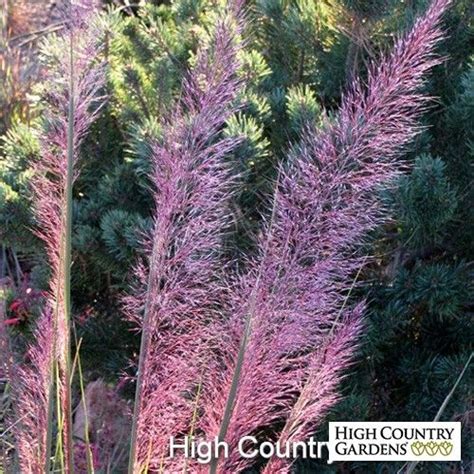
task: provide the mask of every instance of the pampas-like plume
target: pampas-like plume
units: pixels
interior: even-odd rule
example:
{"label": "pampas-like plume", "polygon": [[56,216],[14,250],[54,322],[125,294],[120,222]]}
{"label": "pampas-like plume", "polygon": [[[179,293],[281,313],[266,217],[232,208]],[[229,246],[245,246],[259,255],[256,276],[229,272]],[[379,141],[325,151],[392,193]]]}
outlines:
{"label": "pampas-like plume", "polygon": [[58,449],[63,471],[73,473],[72,438],[72,418],[70,388],[70,323],[71,313],[70,290],[72,209],[72,186],[77,173],[77,161],[80,144],[103,102],[99,95],[104,84],[104,66],[98,59],[97,30],[93,25],[92,16],[95,10],[90,0],[74,0],[66,2],[64,14],[64,33],[54,44],[54,59],[50,66],[47,95],[48,106],[45,113],[45,130],[41,140],[41,157],[37,163],[36,176],[33,183],[40,237],[44,240],[52,272],[47,306],[36,331],[36,340],[30,350],[32,365],[19,371],[13,382],[18,386],[16,402],[19,419],[16,435],[22,472],[34,473],[49,472],[52,438],[54,385],[58,398]]}
{"label": "pampas-like plume", "polygon": [[[199,428],[210,441],[216,436],[229,444],[230,457],[213,460],[210,471],[222,473],[240,472],[254,461],[240,458],[236,443],[245,435],[260,436],[279,425],[284,427],[279,436],[281,442],[303,440],[313,431],[337,398],[336,387],[356,345],[356,338],[361,326],[362,307],[343,309],[354,273],[361,267],[360,248],[368,232],[384,221],[384,211],[380,207],[376,192],[399,173],[398,158],[419,131],[417,120],[427,106],[428,98],[420,92],[426,72],[441,61],[434,54],[434,48],[443,36],[439,21],[450,0],[434,0],[425,15],[417,21],[410,32],[397,43],[392,53],[370,68],[366,88],[360,80],[344,98],[338,116],[320,132],[310,126],[289,158],[289,163],[281,168],[275,194],[272,214],[260,240],[258,256],[249,261],[247,272],[230,291],[230,320],[216,330],[216,344],[214,352],[224,363],[210,363],[201,391]],[[274,460],[265,470],[269,473],[289,471],[290,465]]]}
{"label": "pampas-like plume", "polygon": [[221,138],[220,133],[226,121],[235,110],[234,102],[240,87],[237,70],[238,37],[242,21],[240,2],[230,2],[225,13],[217,22],[209,44],[198,51],[196,65],[184,80],[182,97],[175,109],[163,123],[163,138],[154,145],[152,157],[154,193],[156,210],[147,265],[138,272],[144,287],[144,292],[128,299],[130,315],[144,315],[139,321],[142,333],[129,466],[130,474],[167,467],[169,436],[181,433],[189,427],[194,409],[194,398],[203,366],[202,359],[205,355],[204,330],[207,322],[217,317],[220,290],[216,276],[220,269],[220,262],[222,234],[229,222],[228,203],[233,182],[231,170],[224,158],[237,144],[238,140]]}
{"label": "pampas-like plume", "polygon": [[52,315],[50,311],[44,311],[41,315],[34,333],[35,342],[30,348],[26,355],[26,363],[18,367],[18,371],[14,375],[13,389],[12,393],[15,406],[15,418],[14,427],[20,472],[36,474],[45,472],[46,461],[50,456],[48,449],[50,445],[49,434],[47,428],[49,421],[49,413],[51,409],[50,398],[51,381],[53,376],[51,370],[53,363],[53,347],[52,342],[54,338],[53,332]]}

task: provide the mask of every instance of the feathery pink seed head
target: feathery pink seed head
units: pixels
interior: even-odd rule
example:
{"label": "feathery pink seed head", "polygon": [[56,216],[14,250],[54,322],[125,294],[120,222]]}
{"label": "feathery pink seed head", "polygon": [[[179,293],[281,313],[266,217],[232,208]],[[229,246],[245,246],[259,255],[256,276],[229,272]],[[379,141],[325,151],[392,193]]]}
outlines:
{"label": "feathery pink seed head", "polygon": [[[319,132],[311,127],[307,129],[291,163],[281,169],[272,218],[261,241],[259,254],[250,264],[249,270],[231,293],[230,322],[224,324],[215,340],[223,339],[216,354],[231,363],[215,364],[215,372],[210,374],[203,389],[200,428],[211,439],[219,432],[235,376],[238,372],[238,386],[225,439],[235,454],[220,461],[218,472],[236,472],[250,465],[233,448],[243,435],[262,432],[279,422],[286,425],[280,437],[301,440],[317,427],[325,413],[337,400],[337,382],[350,360],[360,328],[361,307],[354,310],[355,317],[337,324],[333,337],[328,341],[328,331],[338,318],[355,274],[362,264],[359,254],[368,232],[384,221],[385,211],[379,204],[377,192],[397,175],[399,167],[398,159],[419,130],[417,119],[426,107],[428,99],[420,92],[426,72],[440,61],[434,54],[434,48],[443,36],[440,26],[441,17],[449,2],[445,0],[435,0],[429,10],[397,44],[392,53],[370,68],[367,88],[357,81],[343,100],[338,118]],[[242,367],[236,366],[243,339],[246,343]],[[327,346],[323,357],[319,348]]]}
{"label": "feathery pink seed head", "polygon": [[170,116],[164,119],[164,139],[154,145],[152,157],[153,169],[152,179],[155,189],[155,224],[151,241],[147,268],[138,270],[146,288],[135,297],[128,297],[129,311],[137,320],[137,312],[146,314],[141,322],[144,352],[140,354],[140,368],[136,414],[137,428],[134,467],[148,464],[152,470],[164,461],[168,467],[168,444],[170,435],[186,432],[193,415],[196,395],[199,391],[201,373],[205,366],[209,343],[206,328],[217,315],[221,292],[218,275],[221,270],[222,237],[230,218],[228,204],[235,179],[225,158],[235,147],[240,140],[222,138],[221,131],[226,121],[235,110],[234,103],[242,83],[237,77],[237,54],[241,46],[236,40],[236,29],[241,28],[241,13],[237,7],[228,10],[223,19],[219,20],[214,30],[212,43],[198,50],[196,67],[186,76],[183,85],[183,96]]}
{"label": "feathery pink seed head", "polygon": [[13,393],[15,421],[13,425],[21,472],[41,473],[44,469],[44,461],[47,455],[46,431],[49,402],[49,393],[53,375],[51,369],[53,355],[53,340],[52,311],[46,307],[39,320],[35,332],[35,344],[31,346],[22,365],[15,364],[14,374],[11,381]]}
{"label": "feathery pink seed head", "polygon": [[[41,158],[36,164],[35,176],[32,184],[34,193],[39,237],[44,240],[52,272],[47,309],[40,320],[36,333],[36,339],[30,349],[31,365],[27,364],[17,372],[14,383],[19,389],[16,399],[16,409],[23,422],[19,423],[16,431],[20,462],[23,472],[43,472],[49,457],[46,444],[50,406],[52,369],[52,359],[57,360],[61,369],[61,379],[59,383],[60,401],[65,414],[68,409],[64,394],[69,382],[65,361],[70,329],[66,320],[64,305],[65,282],[64,267],[64,244],[68,230],[64,220],[68,191],[68,144],[70,103],[73,102],[72,128],[73,160],[76,165],[79,148],[103,101],[101,94],[105,79],[104,65],[99,57],[101,49],[97,47],[97,34],[91,22],[94,11],[86,1],[68,3],[72,10],[65,9],[65,28],[60,39],[62,47],[49,70],[48,106],[45,113],[46,119],[45,128],[41,141]],[[64,443],[64,452],[68,451],[68,443]],[[74,41],[69,42],[69,35],[74,35]]]}

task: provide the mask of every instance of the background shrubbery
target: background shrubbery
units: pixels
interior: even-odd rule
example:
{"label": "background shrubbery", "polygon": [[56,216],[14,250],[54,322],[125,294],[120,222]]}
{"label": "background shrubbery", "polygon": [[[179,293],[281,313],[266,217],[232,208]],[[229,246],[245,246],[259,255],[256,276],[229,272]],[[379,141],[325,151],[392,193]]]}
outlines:
{"label": "background shrubbery", "polygon": [[[360,276],[356,293],[368,299],[367,334],[359,358],[344,386],[345,398],[335,409],[330,419],[351,420],[432,420],[469,356],[471,343],[473,227],[474,82],[472,6],[468,0],[457,0],[447,16],[449,38],[440,49],[449,59],[431,75],[427,93],[438,98],[425,117],[426,129],[406,155],[407,172],[384,197],[394,217],[377,235],[375,245],[366,251],[377,258]],[[141,8],[108,8],[102,20],[108,24],[106,58],[110,66],[108,90],[111,99],[83,146],[82,174],[74,189],[73,296],[76,330],[82,341],[83,370],[88,380],[100,377],[114,382],[137,351],[138,340],[118,315],[119,296],[128,285],[129,270],[141,251],[141,235],[150,225],[151,198],[147,178],[150,138],[160,140],[159,118],[175,100],[186,66],[193,62],[197,43],[206,40],[217,10],[212,0],[180,0],[172,2],[149,2]],[[233,165],[245,178],[233,205],[234,223],[230,238],[242,250],[250,247],[276,166],[308,118],[318,123],[339,105],[341,90],[357,74],[364,74],[368,61],[393,42],[393,34],[408,26],[427,2],[416,0],[338,0],[317,2],[312,0],[257,0],[250,2],[251,36],[242,54],[241,74],[249,84],[239,99],[243,109],[228,121],[225,135],[246,137],[233,154]],[[17,317],[15,301],[25,301],[15,332],[27,336],[35,316],[35,304],[26,302],[25,282],[37,291],[46,287],[48,275],[42,245],[35,236],[29,184],[39,151],[37,129],[42,107],[35,100],[42,86],[37,60],[40,42],[55,27],[54,14],[42,24],[30,26],[27,45],[18,39],[26,33],[18,16],[20,2],[6,2],[2,15],[2,30],[0,72],[0,132],[0,208],[1,278],[8,282],[7,308],[10,318]],[[471,410],[467,376],[445,411],[442,419],[467,421],[465,433],[468,438]],[[353,466],[339,466],[340,472],[382,472],[380,466],[358,464]],[[301,465],[300,472],[322,472],[330,467]],[[465,442],[463,456],[468,460],[472,451]]]}

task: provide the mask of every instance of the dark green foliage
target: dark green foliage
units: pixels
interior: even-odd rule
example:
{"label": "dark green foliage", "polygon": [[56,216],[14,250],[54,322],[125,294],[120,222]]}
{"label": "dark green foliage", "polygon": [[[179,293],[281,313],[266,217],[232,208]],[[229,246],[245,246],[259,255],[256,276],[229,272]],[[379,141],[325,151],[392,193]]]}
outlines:
{"label": "dark green foliage", "polygon": [[286,2],[282,0],[259,0],[255,3],[259,24],[257,44],[266,52],[268,63],[272,72],[269,78],[269,83],[274,87],[287,87],[300,83],[311,85],[317,89],[320,96],[325,100],[332,100],[338,97],[340,91],[340,87],[344,82],[344,60],[340,61],[343,56],[348,45],[347,39],[336,30],[334,22],[335,11],[325,2],[315,2],[311,0],[307,0],[296,2]]}
{"label": "dark green foliage", "polygon": [[452,220],[458,204],[458,198],[457,194],[448,181],[445,171],[445,165],[441,159],[432,157],[428,155],[422,155],[416,159],[412,173],[400,179],[397,195],[396,213],[403,238],[407,246],[418,248],[439,244],[445,236],[447,229],[447,224]]}
{"label": "dark green foliage", "polygon": [[101,236],[109,253],[115,258],[115,263],[119,266],[125,263],[129,263],[134,254],[140,247],[141,240],[140,237],[140,232],[144,232],[146,225],[146,221],[137,214],[118,209],[114,209],[105,214],[101,220]]}
{"label": "dark green foliage", "polygon": [[20,251],[29,253],[37,251],[40,242],[32,235],[32,229],[34,225],[30,210],[31,204],[31,193],[29,187],[29,182],[32,176],[30,162],[37,154],[39,150],[39,145],[35,135],[25,124],[17,124],[10,129],[2,139],[0,147],[0,239],[2,244]]}

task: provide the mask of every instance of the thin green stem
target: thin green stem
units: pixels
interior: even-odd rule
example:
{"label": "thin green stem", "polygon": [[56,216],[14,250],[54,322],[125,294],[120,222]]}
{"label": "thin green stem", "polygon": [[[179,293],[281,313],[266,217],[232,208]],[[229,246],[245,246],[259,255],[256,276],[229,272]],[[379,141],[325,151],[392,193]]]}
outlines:
{"label": "thin green stem", "polygon": [[[74,366],[77,365],[79,381],[81,396],[81,402],[84,408],[84,417],[85,421],[84,432],[84,438],[86,446],[87,474],[95,474],[94,466],[92,454],[90,446],[89,429],[88,408],[86,404],[83,375],[81,362],[80,355],[80,349],[82,342],[82,338],[77,342],[76,332],[75,334],[76,350],[75,363],[73,366],[73,371],[74,373]],[[74,374],[72,373],[70,378],[72,379]]]}
{"label": "thin green stem", "polygon": [[74,473],[73,452],[71,392],[70,376],[71,370],[70,341],[71,307],[71,292],[70,287],[72,258],[71,258],[72,224],[72,194],[74,167],[74,123],[75,107],[74,96],[75,92],[74,75],[74,36],[71,31],[69,38],[69,58],[70,62],[69,79],[69,96],[68,119],[67,146],[67,169],[65,187],[65,201],[64,224],[64,252],[62,262],[63,267],[62,272],[64,280],[62,297],[64,313],[64,324],[65,330],[64,339],[63,356],[65,363],[63,378],[64,384],[64,428],[66,431],[66,450],[68,473]]}
{"label": "thin green stem", "polygon": [[440,419],[445,409],[456,390],[473,358],[474,354],[473,351],[468,359],[456,381],[451,390],[448,394],[444,400],[437,413],[433,421],[436,422]]}
{"label": "thin green stem", "polygon": [[[50,377],[48,400],[47,427],[45,455],[45,473],[51,473],[51,457],[52,443],[54,423],[53,423],[55,404],[55,396],[59,395],[55,392],[58,367],[58,362],[56,357],[57,349],[58,320],[60,311],[58,297],[60,290],[60,282],[62,277],[60,273],[61,269],[60,268],[55,289],[56,301],[53,313],[52,330],[53,338],[50,357],[50,369],[49,373]],[[60,244],[59,255],[63,256],[63,240],[61,239]],[[59,408],[59,399],[57,396],[57,405]],[[57,437],[61,436],[59,428]],[[61,443],[57,440],[56,447]],[[58,410],[58,424],[60,413]],[[56,452],[54,458],[56,461]]]}
{"label": "thin green stem", "polygon": [[[200,398],[204,374],[202,370],[197,390],[195,402],[191,423],[189,434],[189,439],[191,439],[194,435],[196,425],[198,417],[199,405]],[[186,474],[188,470],[188,459],[186,456],[185,461],[183,468],[182,474]]]}
{"label": "thin green stem", "polygon": [[[61,404],[60,403],[61,398],[60,389],[60,371],[58,362],[56,359],[55,364],[55,376],[56,382],[55,386],[56,390],[56,398],[57,402],[56,405],[57,413],[58,433],[57,438],[56,449],[54,457],[54,466],[56,465],[56,461],[59,456],[60,467],[61,473],[65,472],[64,456],[63,445],[63,439],[62,435],[64,427],[64,421]],[[55,472],[55,467],[54,467],[53,471]]]}
{"label": "thin green stem", "polygon": [[[445,398],[432,422],[439,421],[444,411],[450,400],[454,394],[464,375],[468,368],[474,356],[474,352],[470,354],[470,355],[462,370],[452,388]],[[399,470],[397,474],[402,472],[405,466],[407,467],[406,474],[412,474],[419,462],[417,461],[413,461],[404,466]]]}
{"label": "thin green stem", "polygon": [[[60,268],[55,289],[56,300],[53,315],[53,332],[52,330],[53,338],[50,357],[50,380],[48,398],[47,429],[46,437],[45,464],[45,473],[51,473],[51,459],[52,443],[54,423],[55,397],[56,398],[58,429],[56,447],[56,452],[53,459],[56,463],[57,451],[57,447],[61,445],[60,436],[61,438],[61,430],[59,427],[60,416],[59,405],[59,393],[57,392],[58,362],[56,357],[57,349],[58,322],[60,311],[58,296],[60,292],[61,270]],[[64,251],[64,243],[62,238],[60,244],[59,255],[62,256]]]}
{"label": "thin green stem", "polygon": [[139,357],[139,362],[135,395],[130,446],[128,474],[134,474],[135,470],[138,436],[138,429],[139,419],[141,412],[141,403],[144,375],[146,368],[147,355],[151,337],[150,325],[153,296],[156,290],[155,282],[159,280],[156,274],[160,267],[162,250],[165,248],[165,242],[160,229],[155,229],[155,237],[151,257],[151,263],[148,277],[146,297],[142,328]]}
{"label": "thin green stem", "polygon": [[54,357],[55,356],[51,355],[50,371],[51,377],[49,385],[48,396],[48,402],[47,425],[46,439],[45,452],[45,473],[48,474],[51,470],[51,455],[53,432],[53,424],[54,402],[54,379],[52,375],[55,371],[55,362]]}
{"label": "thin green stem", "polygon": [[149,317],[150,297],[147,295],[141,340],[140,347],[136,389],[135,393],[134,408],[131,437],[130,446],[129,463],[128,474],[134,474],[134,470],[136,459],[136,449],[138,426],[138,421],[140,416],[141,410],[140,402],[143,382],[142,374],[145,369],[145,365],[146,355],[148,351],[150,336],[148,326]]}
{"label": "thin green stem", "polygon": [[[218,442],[224,441],[233,413],[240,383],[241,376],[249,341],[251,337],[257,302],[262,276],[271,242],[278,197],[278,188],[280,180],[280,170],[276,181],[275,192],[272,208],[268,233],[257,277],[250,299],[249,308],[245,322],[244,330],[240,345],[232,378],[231,384],[224,411],[224,413],[218,435]],[[210,474],[216,474],[219,460],[218,455],[211,460],[209,470]]]}

